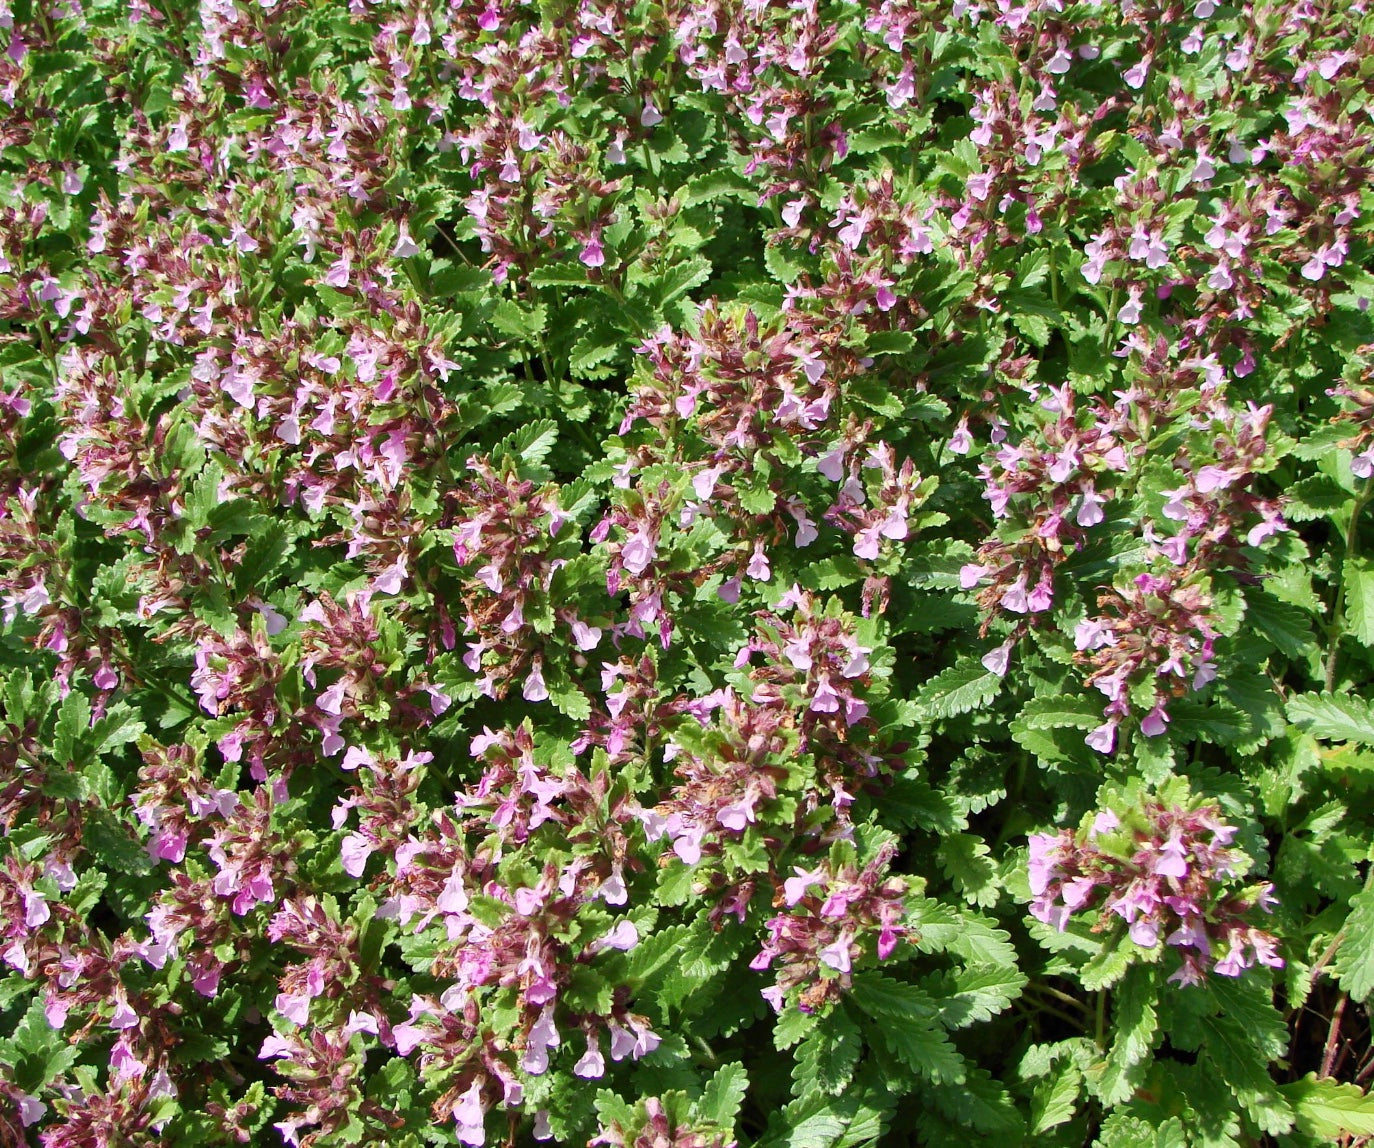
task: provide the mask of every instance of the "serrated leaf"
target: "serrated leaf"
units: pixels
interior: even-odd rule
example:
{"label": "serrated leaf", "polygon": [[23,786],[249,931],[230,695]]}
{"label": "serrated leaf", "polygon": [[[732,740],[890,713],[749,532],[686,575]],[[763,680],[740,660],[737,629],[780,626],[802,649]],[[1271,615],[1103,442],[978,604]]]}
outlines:
{"label": "serrated leaf", "polygon": [[531,270],[529,274],[529,282],[535,286],[585,286],[589,284],[588,270],[579,260],[563,260],[565,261],[543,263]]}
{"label": "serrated leaf", "polygon": [[1084,988],[1090,991],[1097,991],[1112,986],[1125,975],[1134,957],[1134,950],[1123,938],[1117,937],[1107,940],[1079,971],[1079,978]]}
{"label": "serrated leaf", "polygon": [[792,1047],[812,1031],[819,1021],[814,1014],[804,1012],[799,1008],[787,1008],[782,1012],[774,1026],[773,1040],[776,1050],[783,1051]]}
{"label": "serrated leaf", "polygon": [[82,839],[92,854],[103,866],[116,872],[133,873],[145,873],[154,866],[143,847],[139,845],[119,818],[106,809],[87,809]]}
{"label": "serrated leaf", "polygon": [[923,982],[937,998],[942,1023],[948,1028],[956,1029],[983,1022],[1004,1011],[1020,994],[1027,982],[1027,976],[1014,966],[991,964],[976,964],[960,968],[951,975],[943,974],[939,978],[950,991],[936,993],[934,989],[935,977]]}
{"label": "serrated leaf", "polygon": [[925,683],[918,693],[916,700],[919,713],[927,720],[937,720],[952,717],[988,705],[999,691],[1002,681],[1001,677],[988,671],[977,660],[967,659],[947,669]]}
{"label": "serrated leaf", "polygon": [[1350,559],[1343,564],[1343,579],[1345,599],[1345,615],[1346,631],[1364,646],[1374,645],[1374,571],[1364,559]]}
{"label": "serrated leaf", "polygon": [[1344,990],[1356,1001],[1367,1001],[1374,992],[1374,885],[1370,885],[1350,899],[1351,910],[1344,927],[1345,936],[1333,962],[1333,968]]}
{"label": "serrated leaf", "polygon": [[1004,1139],[986,1141],[990,1143],[1018,1143],[1015,1134],[1023,1128],[1021,1116],[1007,1091],[983,1069],[970,1068],[963,1083],[932,1086],[922,1090],[944,1113],[963,1128],[983,1133],[1007,1134]]}
{"label": "serrated leaf", "polygon": [[571,351],[569,361],[569,369],[576,377],[587,377],[604,369],[603,365],[616,356],[625,342],[617,333],[609,330],[598,330],[584,335],[575,343]]}
{"label": "serrated leaf", "polygon": [[1028,729],[1043,730],[1060,728],[1091,729],[1101,724],[1102,720],[1100,700],[1096,703],[1092,698],[1075,695],[1056,695],[1032,699],[1021,711],[1020,719]]}
{"label": "serrated leaf", "polygon": [[553,420],[541,419],[526,424],[501,441],[492,454],[503,454],[528,466],[537,466],[545,460],[557,444],[558,428]]}
{"label": "serrated leaf", "polygon": [[700,174],[687,181],[679,195],[683,206],[689,208],[721,198],[731,198],[753,206],[757,201],[757,193],[750,181],[727,168]]}
{"label": "serrated leaf", "polygon": [[97,753],[120,746],[136,740],[145,730],[144,724],[129,706],[120,703],[110,709],[93,727],[93,739]]}
{"label": "serrated leaf", "polygon": [[1247,728],[1235,748],[1242,753],[1249,753],[1282,734],[1286,728],[1282,702],[1272,682],[1261,674],[1252,671],[1236,670],[1227,675],[1222,687],[1225,697],[1245,715]]}
{"label": "serrated leaf", "polygon": [[1284,518],[1292,522],[1299,522],[1332,517],[1347,506],[1350,496],[1328,477],[1319,475],[1303,479],[1288,486],[1284,492]]}
{"label": "serrated leaf", "polygon": [[526,307],[510,299],[502,299],[494,308],[490,317],[491,324],[500,333],[522,340],[532,340],[545,329],[547,322],[547,309],[542,303]]}
{"label": "serrated leaf", "polygon": [[1189,1142],[1182,1122],[1176,1117],[1171,1117],[1162,1124],[1157,1126],[1144,1119],[1120,1113],[1113,1113],[1104,1121],[1100,1134],[1094,1142],[1094,1148],[1186,1148]]}
{"label": "serrated leaf", "polygon": [[83,760],[79,748],[88,731],[90,715],[89,701],[80,691],[73,689],[68,693],[59,706],[52,751],[54,758],[60,765]]}
{"label": "serrated leaf", "polygon": [[1343,1137],[1374,1136],[1374,1097],[1354,1085],[1328,1078],[1318,1078],[1314,1072],[1300,1080],[1281,1086],[1279,1090],[1293,1106],[1297,1128],[1308,1135],[1333,1142]]}
{"label": "serrated leaf", "polygon": [[659,308],[663,307],[709,279],[712,271],[712,266],[706,258],[698,255],[675,262],[662,277],[657,292]]}
{"label": "serrated leaf", "polygon": [[1210,743],[1224,746],[1233,744],[1243,737],[1247,730],[1247,723],[1240,711],[1222,702],[1215,702],[1209,705],[1187,701],[1177,701],[1170,706],[1170,729],[1174,738],[1184,740],[1199,738]]}
{"label": "serrated leaf", "polygon": [[1255,591],[1247,595],[1247,628],[1263,635],[1284,655],[1293,659],[1303,658],[1314,640],[1310,616],[1296,606],[1283,602],[1262,591]]}
{"label": "serrated leaf", "polygon": [[593,1105],[602,1129],[617,1125],[626,1131],[635,1125],[634,1111],[631,1105],[617,1094],[608,1089],[598,1089],[593,1100]]}
{"label": "serrated leaf", "polygon": [[242,561],[233,574],[235,587],[240,594],[247,594],[267,587],[267,580],[289,553],[293,545],[284,527],[279,523],[268,520],[261,529],[256,529],[247,542]]}
{"label": "serrated leaf", "polygon": [[915,346],[915,338],[910,331],[894,330],[871,332],[864,344],[865,352],[873,356],[911,353]]}
{"label": "serrated leaf", "polygon": [[1082,1086],[1083,1075],[1072,1061],[1064,1061],[1057,1066],[1050,1076],[1038,1083],[1033,1092],[1031,1103],[1031,1134],[1038,1135],[1072,1119],[1077,1109],[1077,1102]]}
{"label": "serrated leaf", "polygon": [[770,244],[764,250],[764,264],[770,275],[780,283],[789,285],[798,280],[805,266],[794,258],[778,244]]}
{"label": "serrated leaf", "polygon": [[577,722],[584,722],[591,715],[591,703],[586,693],[575,685],[560,678],[549,680],[547,684],[549,699],[562,714]]}
{"label": "serrated leaf", "polygon": [[814,1095],[796,1100],[772,1114],[766,1135],[756,1142],[756,1148],[847,1148],[871,1142],[881,1133],[883,1113],[890,1097],[867,1088],[851,1088],[846,1094],[835,1098]]}
{"label": "serrated leaf", "polygon": [[800,1097],[812,1091],[819,1091],[828,1095],[838,1095],[849,1084],[864,1047],[860,1031],[844,1010],[837,1008],[821,1020],[797,1049],[793,1072],[794,1092]]}
{"label": "serrated leaf", "polygon": [[1366,701],[1352,696],[1323,693],[1297,695],[1289,698],[1286,708],[1290,721],[1322,740],[1359,742],[1363,744],[1374,744],[1374,712]]}
{"label": "serrated leaf", "polygon": [[629,954],[626,977],[631,988],[638,993],[651,991],[662,981],[664,971],[677,964],[690,933],[688,925],[678,924],[655,930],[651,935],[643,939]]}
{"label": "serrated leaf", "polygon": [[493,285],[492,273],[482,268],[442,261],[436,261],[429,274],[430,294],[437,299],[447,299],[455,295],[481,291]]}
{"label": "serrated leaf", "polygon": [[965,1078],[966,1066],[962,1057],[950,1042],[938,1020],[939,1008],[930,996],[918,986],[898,981],[878,973],[868,973],[855,978],[852,997],[856,1005],[877,1022],[872,1028],[871,1035],[917,1074],[936,1082],[960,1083]]}
{"label": "serrated leaf", "polygon": [[1282,1098],[1270,1074],[1269,1061],[1283,1054],[1287,1045],[1287,1030],[1282,1017],[1267,998],[1268,989],[1256,983],[1228,982],[1216,977],[1207,988],[1223,1010],[1216,1015],[1201,1017],[1206,1055],[1252,1120],[1264,1131],[1275,1134],[1287,1131],[1293,1124],[1293,1110]]}
{"label": "serrated leaf", "polygon": [[990,850],[982,839],[970,833],[956,833],[941,840],[937,852],[941,867],[961,895],[971,904],[988,907],[996,903],[1000,892],[997,865],[989,856]]}
{"label": "serrated leaf", "polygon": [[1112,995],[1114,1038],[1096,1090],[1105,1106],[1113,1107],[1126,1101],[1139,1086],[1158,1025],[1155,982],[1151,969],[1138,965],[1130,971]]}
{"label": "serrated leaf", "polygon": [[748,1088],[748,1074],[741,1063],[724,1064],[706,1085],[701,1096],[695,1103],[695,1111],[700,1118],[724,1129],[732,1129]]}

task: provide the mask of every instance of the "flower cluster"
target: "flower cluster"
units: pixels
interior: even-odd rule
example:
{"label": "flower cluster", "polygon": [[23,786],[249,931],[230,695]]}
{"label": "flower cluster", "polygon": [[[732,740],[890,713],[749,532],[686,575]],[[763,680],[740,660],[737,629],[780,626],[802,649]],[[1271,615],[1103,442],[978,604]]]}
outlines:
{"label": "flower cluster", "polygon": [[779,965],[777,980],[762,993],[777,1012],[798,988],[797,1004],[805,1011],[817,1010],[834,1001],[849,982],[850,972],[871,938],[878,960],[888,960],[907,931],[901,923],[908,883],[889,871],[892,850],[883,851],[862,869],[850,862],[838,865],[823,862],[812,868],[797,866],[775,892],[774,905],[782,911],[768,921],[764,944],[749,966],[759,971]]}
{"label": "flower cluster", "polygon": [[1032,834],[1029,867],[1033,916],[1064,931],[1074,913],[1098,910],[1095,931],[1123,922],[1131,941],[1145,950],[1158,950],[1161,943],[1175,949],[1181,962],[1168,980],[1186,985],[1200,983],[1208,972],[1235,978],[1255,964],[1282,968],[1276,937],[1248,922],[1255,906],[1272,912],[1273,887],[1269,882],[1236,890],[1230,886],[1245,872],[1246,856],[1230,847],[1237,829],[1222,820],[1218,806],[1204,805],[1188,809],[1147,800],[1139,811],[1128,814],[1124,822],[1111,809],[1098,813],[1085,833]]}
{"label": "flower cluster", "polygon": [[[1004,1140],[1019,1133],[1114,1144],[1194,1111],[1240,1142],[1301,1137],[1324,1092],[1374,1078],[1353,1026],[1369,993],[1367,749],[1374,641],[1371,205],[1374,9],[1367,0],[873,0],[212,0],[0,3],[0,1050],[0,1141],[36,1148],[137,1144],[557,1143],[695,1147],[827,1139]],[[1095,1032],[1063,992],[1173,945],[1183,982],[1251,967],[1243,984],[1173,995],[1137,969]],[[1110,808],[1089,832],[1033,839],[1035,915],[1062,926],[1078,911],[1100,926],[1057,938],[1019,904],[1024,829]],[[1287,1012],[1266,1011],[1280,948],[1313,972],[1285,982]],[[1248,923],[1270,892],[1241,878],[1273,844],[1271,926]],[[1197,1023],[1196,1006],[1246,997],[1247,1012]]]}

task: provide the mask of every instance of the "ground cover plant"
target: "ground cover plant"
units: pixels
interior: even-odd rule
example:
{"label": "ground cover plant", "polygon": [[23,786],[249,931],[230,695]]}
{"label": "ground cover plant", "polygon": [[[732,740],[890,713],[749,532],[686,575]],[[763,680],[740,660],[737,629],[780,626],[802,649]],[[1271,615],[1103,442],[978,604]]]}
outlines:
{"label": "ground cover plant", "polygon": [[876,0],[201,0],[8,0],[0,19],[0,1143],[31,1146],[592,1144],[613,1146],[1098,1145],[1109,1148],[1359,1143],[1374,1134],[1369,1000],[1374,988],[1374,562],[1372,558],[1374,19],[1363,0]]}

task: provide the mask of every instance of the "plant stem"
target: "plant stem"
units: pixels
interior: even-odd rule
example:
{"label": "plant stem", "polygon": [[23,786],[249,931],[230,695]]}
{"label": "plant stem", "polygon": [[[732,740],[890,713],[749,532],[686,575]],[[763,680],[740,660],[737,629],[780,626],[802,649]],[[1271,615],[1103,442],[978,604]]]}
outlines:
{"label": "plant stem", "polygon": [[1347,995],[1342,993],[1337,1002],[1331,1018],[1319,1076],[1324,1078],[1332,1075],[1338,1044],[1342,1019],[1348,999]]}

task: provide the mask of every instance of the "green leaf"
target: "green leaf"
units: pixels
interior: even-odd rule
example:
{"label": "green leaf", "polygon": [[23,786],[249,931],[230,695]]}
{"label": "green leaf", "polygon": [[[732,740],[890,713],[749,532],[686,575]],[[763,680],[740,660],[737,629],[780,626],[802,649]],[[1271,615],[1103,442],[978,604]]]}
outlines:
{"label": "green leaf", "polygon": [[658,306],[662,308],[706,281],[710,278],[712,267],[708,259],[701,256],[693,256],[673,263],[663,275],[657,292]]}
{"label": "green leaf", "polygon": [[1350,899],[1351,912],[1344,926],[1345,935],[1333,963],[1333,968],[1344,990],[1356,1001],[1367,1001],[1374,992],[1374,884],[1367,884],[1366,888]]}
{"label": "green leaf", "polygon": [[721,198],[730,198],[752,206],[756,204],[758,193],[750,181],[727,168],[721,168],[716,170],[702,173],[687,181],[679,196],[683,206],[689,208]]}
{"label": "green leaf", "polygon": [[918,986],[898,981],[879,973],[868,973],[855,977],[852,1000],[877,1023],[871,1027],[870,1039],[874,1038],[919,1075],[936,1082],[960,1083],[965,1079],[966,1068],[963,1058],[950,1042],[939,1022],[939,1008],[930,996]]}
{"label": "green leaf", "polygon": [[764,250],[764,264],[769,273],[780,283],[790,285],[798,279],[804,269],[804,264],[794,258],[778,244],[769,244]]}
{"label": "green leaf", "polygon": [[653,991],[662,981],[664,972],[677,964],[691,931],[687,925],[678,924],[656,930],[630,951],[626,978],[632,990],[639,994]]}
{"label": "green leaf", "polygon": [[588,269],[577,260],[565,260],[558,262],[543,263],[529,272],[529,282],[535,286],[589,286]]}
{"label": "green leaf", "polygon": [[1227,675],[1222,687],[1226,699],[1238,708],[1246,718],[1246,729],[1235,748],[1242,753],[1252,753],[1267,742],[1283,734],[1286,727],[1281,699],[1272,682],[1262,674],[1251,670],[1236,670]]}
{"label": "green leaf", "polygon": [[1112,996],[1114,1041],[1105,1062],[1096,1090],[1104,1104],[1110,1107],[1124,1103],[1139,1087],[1158,1025],[1155,982],[1150,967],[1136,966],[1126,975]]}
{"label": "green leaf", "polygon": [[490,317],[491,324],[500,333],[525,341],[532,341],[545,329],[547,322],[547,309],[542,303],[527,308],[511,299],[503,299],[494,308]]}
{"label": "green leaf", "polygon": [[941,840],[937,852],[941,867],[950,878],[956,890],[970,903],[986,908],[996,903],[1000,894],[997,864],[989,857],[990,849],[981,838],[969,833],[956,833]]}
{"label": "green leaf", "polygon": [[1342,1137],[1374,1136],[1374,1097],[1354,1085],[1328,1078],[1320,1079],[1312,1072],[1301,1080],[1281,1086],[1279,1090],[1294,1107],[1296,1127],[1303,1133],[1332,1143]]}
{"label": "green leaf", "polygon": [[553,420],[543,419],[527,423],[501,441],[493,451],[493,456],[503,454],[511,459],[532,467],[539,466],[553,450],[558,438],[558,426]]}
{"label": "green leaf", "polygon": [[1101,724],[1102,720],[1100,700],[1095,702],[1093,698],[1075,695],[1055,695],[1034,698],[1022,709],[1020,719],[1027,729],[1041,730],[1061,728],[1091,729]]}
{"label": "green leaf", "polygon": [[1014,1134],[1021,1129],[1021,1118],[1007,1091],[983,1069],[971,1068],[962,1083],[931,1086],[923,1091],[936,1106],[965,1130],[971,1129],[981,1133],[999,1133],[1007,1135],[984,1141],[990,1144],[1015,1144],[1020,1142]]}
{"label": "green leaf", "polygon": [[756,1148],[851,1148],[874,1143],[882,1133],[884,1121],[897,1099],[889,1090],[871,1079],[872,1074],[865,1070],[843,1094],[833,1098],[815,1094],[795,1100],[784,1108],[772,1112],[766,1134],[756,1142]]}
{"label": "green leaf", "polygon": [[1167,733],[1152,737],[1140,735],[1134,739],[1133,754],[1138,772],[1147,783],[1157,786],[1163,783],[1172,773],[1175,762],[1173,745]]}
{"label": "green leaf", "polygon": [[836,1096],[841,1093],[851,1080],[863,1049],[863,1042],[859,1028],[842,1008],[837,1008],[821,1020],[797,1049],[793,1073],[794,1093],[800,1097],[814,1091]]}
{"label": "green leaf", "polygon": [[1262,1130],[1275,1135],[1287,1131],[1293,1124],[1292,1108],[1283,1100],[1269,1072],[1269,1062],[1286,1052],[1288,1034],[1283,1019],[1269,1000],[1269,988],[1250,978],[1235,983],[1216,978],[1206,988],[1222,1010],[1216,1015],[1202,1017],[1200,1022],[1205,1035],[1204,1052],[1216,1069],[1221,1080],[1232,1089],[1242,1108]]}
{"label": "green leaf", "polygon": [[1100,1135],[1094,1142],[1094,1148],[1187,1148],[1189,1142],[1182,1122],[1176,1117],[1171,1117],[1158,1127],[1147,1120],[1121,1113],[1113,1113],[1103,1124]]}
{"label": "green leaf", "polygon": [[1112,986],[1126,974],[1135,956],[1135,947],[1122,936],[1114,936],[1105,940],[1097,951],[1080,970],[1079,977],[1083,987],[1089,991],[1097,991]]}
{"label": "green leaf", "polygon": [[[961,968],[952,974],[938,974],[922,983],[937,999],[941,1021],[947,1028],[956,1029],[983,1022],[1004,1011],[1020,994],[1027,982],[1027,976],[1014,966],[1002,964],[973,964]],[[950,991],[936,990],[937,981]]]}
{"label": "green leaf", "polygon": [[1343,578],[1345,598],[1345,614],[1346,632],[1365,646],[1374,646],[1374,571],[1364,559],[1349,559],[1343,565]]}
{"label": "green leaf", "polygon": [[1349,503],[1349,495],[1328,477],[1319,475],[1303,479],[1288,486],[1284,492],[1284,516],[1287,520],[1300,522],[1332,517]]}
{"label": "green leaf", "polygon": [[1253,590],[1246,594],[1248,628],[1264,636],[1284,655],[1292,659],[1303,659],[1314,641],[1310,617],[1298,607],[1282,602],[1265,592]]}
{"label": "green leaf", "polygon": [[591,715],[591,703],[587,695],[574,684],[563,679],[560,674],[556,677],[551,677],[547,684],[550,700],[561,713],[577,722],[583,722]]}
{"label": "green leaf", "polygon": [[778,1018],[773,1030],[773,1040],[775,1048],[780,1051],[793,1047],[814,1029],[819,1020],[814,1014],[804,1012],[799,1008],[786,1008]]}
{"label": "green leaf", "polygon": [[999,691],[1002,681],[999,676],[986,670],[978,661],[970,658],[956,664],[925,683],[917,694],[916,703],[921,716],[928,721],[951,717],[987,706]]}
{"label": "green leaf", "polygon": [[1186,740],[1198,739],[1224,746],[1234,744],[1247,734],[1248,726],[1242,713],[1237,709],[1224,702],[1216,702],[1206,705],[1193,701],[1176,701],[1170,707],[1170,730],[1174,739]]}
{"label": "green leaf", "polygon": [[1364,744],[1374,744],[1374,712],[1366,701],[1352,696],[1324,693],[1319,695],[1305,694],[1290,697],[1286,707],[1290,721],[1322,740],[1339,741],[1355,741]]}
{"label": "green leaf", "polygon": [[899,330],[876,331],[868,336],[864,344],[864,351],[873,356],[911,353],[915,346],[915,337],[911,332]]}
{"label": "green leaf", "polygon": [[605,364],[619,353],[626,341],[619,333],[606,329],[598,329],[581,336],[570,351],[569,370],[579,378],[598,377],[606,371]]}
{"label": "green leaf", "polygon": [[146,852],[132,836],[121,821],[110,811],[99,808],[87,808],[83,841],[95,859],[103,866],[116,872],[142,874],[151,870],[152,864]]}
{"label": "green leaf", "polygon": [[602,1128],[607,1129],[616,1124],[623,1130],[630,1130],[636,1123],[633,1107],[617,1094],[607,1089],[598,1089],[593,1100],[593,1105]]}
{"label": "green leaf", "polygon": [[754,475],[750,480],[736,480],[735,488],[741,508],[747,513],[753,515],[761,515],[771,513],[776,503],[776,494],[765,479]]}
{"label": "green leaf", "polygon": [[483,268],[451,263],[441,260],[434,263],[429,274],[430,292],[436,299],[448,299],[456,295],[481,291],[493,285],[492,274]]}
{"label": "green leaf", "polygon": [[84,761],[84,756],[77,751],[89,728],[90,710],[89,702],[80,691],[73,689],[63,700],[59,708],[53,743],[53,758],[60,764]]}
{"label": "green leaf", "polygon": [[725,1129],[733,1128],[735,1120],[748,1089],[748,1075],[742,1064],[732,1063],[721,1066],[706,1085],[701,1096],[695,1103],[696,1114],[702,1119]]}
{"label": "green leaf", "polygon": [[1072,1061],[1066,1060],[1056,1066],[1051,1075],[1037,1084],[1032,1095],[1031,1106],[1031,1131],[1033,1135],[1038,1135],[1071,1119],[1075,1114],[1083,1080],[1082,1073]]}

